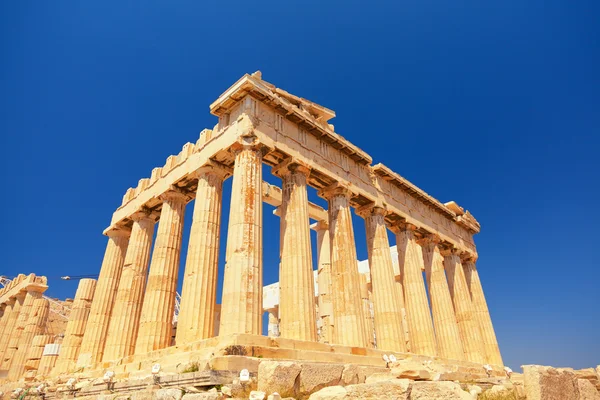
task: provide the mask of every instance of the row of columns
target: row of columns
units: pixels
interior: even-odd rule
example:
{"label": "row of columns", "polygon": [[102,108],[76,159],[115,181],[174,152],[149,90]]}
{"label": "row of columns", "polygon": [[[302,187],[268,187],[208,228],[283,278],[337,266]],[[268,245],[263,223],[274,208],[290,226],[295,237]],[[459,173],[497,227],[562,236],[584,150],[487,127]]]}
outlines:
{"label": "row of columns", "polygon": [[[361,208],[358,213],[365,218],[374,310],[374,324],[378,348],[480,362],[502,363],[474,263],[461,261],[456,251],[448,253],[433,236],[418,240],[413,226],[406,224],[394,226],[400,260],[401,282],[395,281],[383,206]],[[185,206],[192,197],[173,188],[160,198],[163,202],[152,260],[150,254],[156,217],[145,209],[134,215],[131,232],[114,230],[110,232],[106,251],[78,358],[78,364],[86,365],[154,351],[171,345],[173,318]],[[262,334],[262,150],[249,136],[232,148],[235,155],[219,335],[241,333]],[[319,192],[329,203],[329,220],[318,223],[319,317],[321,321],[321,336],[331,343],[368,348],[371,341],[361,297],[361,283],[358,271],[349,190],[341,185],[335,185]],[[308,167],[290,159],[273,170],[283,180],[283,202],[281,208],[281,245],[279,330],[282,337],[316,342],[317,337],[307,191]],[[181,344],[213,337],[223,180],[232,173],[215,162],[197,170],[198,185],[186,262],[176,341]],[[426,270],[431,312],[421,270],[422,265]]]}
{"label": "row of columns", "polygon": [[[27,354],[33,338],[37,333],[39,329],[43,329],[46,322],[49,306],[49,302],[41,297],[43,292],[47,287],[45,286],[33,285],[26,288],[28,289],[17,293],[6,302],[3,315],[0,321],[0,370],[9,370],[9,377],[14,378],[19,376],[23,373],[26,361]],[[45,304],[46,311],[39,316],[40,312],[40,304]]]}

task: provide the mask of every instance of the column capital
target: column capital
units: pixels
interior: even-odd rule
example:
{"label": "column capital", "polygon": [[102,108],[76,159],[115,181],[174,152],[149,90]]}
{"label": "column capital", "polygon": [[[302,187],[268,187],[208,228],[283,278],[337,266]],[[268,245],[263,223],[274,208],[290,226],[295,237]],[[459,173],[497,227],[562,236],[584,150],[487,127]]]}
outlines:
{"label": "column capital", "polygon": [[131,233],[131,229],[127,227],[123,226],[116,225],[112,226],[111,226],[102,233],[110,238],[123,237],[129,237]]}
{"label": "column capital", "polygon": [[349,199],[353,194],[348,185],[338,182],[336,182],[318,191],[318,195],[323,198],[329,200],[334,197],[341,195]]}
{"label": "column capital", "polygon": [[355,213],[359,216],[365,219],[371,216],[383,216],[387,215],[387,210],[384,206],[375,203],[371,203],[360,207],[355,209]]}
{"label": "column capital", "polygon": [[469,262],[475,264],[478,258],[478,255],[465,251],[464,251],[459,254],[462,263],[466,263]]}
{"label": "column capital", "polygon": [[186,203],[190,201],[193,197],[189,192],[185,192],[181,189],[173,185],[171,185],[169,189],[163,193],[156,197],[163,202],[168,202],[172,201],[177,202],[182,202]]}
{"label": "column capital", "polygon": [[141,222],[145,220],[149,220],[150,221],[155,222],[158,216],[157,212],[153,210],[146,207],[141,207],[141,208],[134,212],[130,217],[134,222]]}
{"label": "column capital", "polygon": [[460,250],[455,247],[451,245],[447,246],[443,246],[440,248],[440,252],[442,256],[447,257],[454,256],[459,257],[460,251]]}
{"label": "column capital", "polygon": [[272,168],[272,174],[282,178],[287,175],[293,173],[300,173],[304,175],[308,178],[310,174],[311,168],[309,165],[293,157],[289,157],[277,165]]}
{"label": "column capital", "polygon": [[193,178],[198,179],[203,175],[207,174],[213,175],[219,179],[224,180],[233,174],[233,169],[221,163],[214,160],[209,160],[207,163],[190,174]]}
{"label": "column capital", "polygon": [[439,246],[441,242],[441,238],[438,235],[429,233],[431,234],[427,234],[420,239],[416,240],[418,244],[424,247],[427,246],[431,246],[436,247],[434,246]]}
{"label": "column capital", "polygon": [[253,130],[242,135],[237,138],[236,142],[231,145],[230,150],[236,155],[240,152],[244,150],[249,150],[260,151],[262,156],[264,153],[266,146],[264,143],[260,142],[259,138],[255,135]]}
{"label": "column capital", "polygon": [[418,227],[412,224],[405,221],[399,221],[401,222],[396,222],[389,225],[389,229],[393,232],[397,234],[405,231],[416,232],[418,228]]}
{"label": "column capital", "polygon": [[325,231],[329,229],[329,226],[328,221],[322,220],[320,220],[310,225],[310,228],[315,231],[319,232],[320,231]]}

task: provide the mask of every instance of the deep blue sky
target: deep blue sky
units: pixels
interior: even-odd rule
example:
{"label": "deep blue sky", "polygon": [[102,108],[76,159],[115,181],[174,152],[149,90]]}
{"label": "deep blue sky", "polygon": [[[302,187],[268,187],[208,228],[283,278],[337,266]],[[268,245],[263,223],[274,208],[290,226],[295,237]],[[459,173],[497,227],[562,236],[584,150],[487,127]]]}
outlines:
{"label": "deep blue sky", "polygon": [[[1,274],[34,273],[49,275],[49,296],[72,297],[77,283],[57,280],[58,276],[98,273],[107,239],[101,235],[126,190],[188,142],[196,142],[200,131],[217,123],[207,106],[243,74],[260,69],[267,81],[337,111],[336,131],[440,200],[454,200],[471,211],[483,227],[476,240],[480,256],[478,264],[505,362],[515,369],[527,362],[584,368],[600,363],[600,289],[598,217],[600,126],[600,4],[596,1],[418,1],[365,5],[353,0],[330,4],[308,1],[238,2],[89,2],[0,2],[0,167],[2,182],[0,238]],[[265,284],[277,281],[279,221],[265,205]],[[363,220],[354,220],[359,259],[366,258]],[[193,204],[187,208],[185,248]],[[225,201],[224,225],[229,203]]]}

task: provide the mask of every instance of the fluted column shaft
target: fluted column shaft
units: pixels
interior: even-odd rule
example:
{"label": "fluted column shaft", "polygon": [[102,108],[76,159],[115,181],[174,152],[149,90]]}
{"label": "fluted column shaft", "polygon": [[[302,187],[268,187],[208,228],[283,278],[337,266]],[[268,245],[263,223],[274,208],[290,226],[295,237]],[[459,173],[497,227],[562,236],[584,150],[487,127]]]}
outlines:
{"label": "fluted column shaft", "polygon": [[503,362],[487,304],[481,283],[473,258],[466,258],[462,264],[465,274],[465,278],[470,291],[475,317],[479,324],[487,362],[494,365],[498,365],[502,366]]}
{"label": "fluted column shaft", "polygon": [[327,343],[332,343],[333,337],[333,324],[334,320],[331,287],[331,251],[329,227],[327,221],[319,221],[315,228],[317,232],[318,272],[318,298],[319,316],[321,323],[320,342]]}
{"label": "fluted column shaft", "polygon": [[225,171],[214,166],[207,166],[198,171],[198,184],[194,207],[193,220],[191,228],[183,282],[181,303],[175,342],[179,345],[214,336],[214,326],[220,240],[220,229],[222,201],[222,191],[223,181],[227,175]]}
{"label": "fluted column shaft", "polygon": [[317,341],[314,289],[314,283],[308,207],[307,180],[309,169],[296,163],[280,169],[276,172],[282,179],[281,232],[281,259],[279,283],[280,287],[280,304],[279,308],[280,330],[281,337],[308,341]]}
{"label": "fluted column shaft", "polygon": [[132,216],[133,224],[128,247],[126,253],[121,277],[118,288],[112,315],[109,326],[103,360],[107,361],[116,360],[133,354],[137,337],[146,286],[148,267],[154,233],[155,219],[149,212],[141,211]]}
{"label": "fluted column shaft", "polygon": [[5,358],[3,364],[2,369],[10,369],[14,364],[14,360],[18,351],[21,346],[27,344],[23,342],[22,336],[30,317],[34,301],[42,297],[42,293],[38,291],[28,291],[25,296],[17,319],[9,338],[7,349],[5,353]]}
{"label": "fluted column shaft", "polygon": [[399,267],[404,293],[406,312],[411,342],[411,353],[432,356],[437,356],[436,341],[432,318],[423,277],[422,268],[424,264],[422,250],[415,237],[415,226],[408,224],[403,224],[393,227],[396,237]]}
{"label": "fluted column shaft", "polygon": [[366,330],[361,302],[360,279],[358,270],[355,243],[349,199],[350,195],[349,191],[342,187],[338,186],[326,191],[321,194],[328,200],[331,244],[331,268],[333,311],[335,320],[334,325],[334,336],[333,343],[350,346],[367,347],[369,342]]}
{"label": "fluted column shaft", "polygon": [[271,337],[278,337],[280,336],[279,325],[279,312],[278,308],[274,308],[274,309],[267,310],[268,312],[268,336]]}
{"label": "fluted column shaft", "polygon": [[18,380],[25,371],[25,360],[30,347],[35,336],[42,334],[46,325],[49,312],[49,301],[43,298],[36,298],[33,302],[27,323],[22,333],[19,343],[19,348],[15,354],[9,370],[9,380]]}
{"label": "fluted column shaft", "polygon": [[376,348],[377,341],[374,323],[373,303],[372,298],[372,293],[369,286],[368,278],[366,274],[359,274],[360,284],[360,294],[363,318],[365,329],[365,333],[367,344],[365,347],[370,348]]}
{"label": "fluted column shaft", "polygon": [[139,329],[135,346],[135,354],[142,354],[171,346],[176,294],[184,218],[186,204],[189,198],[175,189],[167,192],[160,197],[163,202],[154,250],[152,256],[146,290],[143,302]]}
{"label": "fluted column shaft", "polygon": [[378,349],[402,352],[406,352],[406,345],[403,331],[400,293],[397,290],[385,219],[385,209],[378,207],[373,207],[360,213],[365,220],[368,257],[371,279],[375,329]]}
{"label": "fluted column shaft", "polygon": [[3,323],[2,333],[0,335],[0,365],[2,365],[4,358],[4,353],[8,345],[12,331],[13,331],[15,322],[16,322],[21,304],[16,298],[11,298],[7,304],[4,314],[2,323]]}
{"label": "fluted column shaft", "polygon": [[14,304],[14,299],[13,301],[12,299],[7,302],[1,305],[2,309],[0,313],[0,338],[2,338],[2,336],[4,329],[7,320],[12,307],[9,307],[9,304]]}
{"label": "fluted column shaft", "polygon": [[73,367],[78,358],[86,328],[96,286],[96,280],[92,279],[82,279],[79,283],[72,306],[71,312],[69,316],[60,350],[59,355],[56,361],[56,373],[69,372]]}
{"label": "fluted column shaft", "polygon": [[433,319],[436,333],[438,354],[441,357],[458,360],[464,360],[465,357],[455,314],[446,276],[444,269],[443,257],[440,252],[439,238],[429,237],[423,240],[423,255],[432,308]]}
{"label": "fluted column shaft", "polygon": [[454,306],[457,322],[466,360],[478,363],[485,363],[485,356],[480,329],[478,322],[475,318],[471,299],[460,258],[455,249],[445,249],[442,252],[450,292]]}
{"label": "fluted column shaft", "polygon": [[129,238],[129,231],[111,230],[108,234],[108,241],[98,280],[96,285],[95,292],[89,315],[85,333],[83,337],[77,364],[80,366],[90,365],[101,361],[102,359],[105,343],[114,303],[120,279]]}
{"label": "fluted column shaft", "polygon": [[263,239],[262,213],[263,208],[262,199],[262,155],[261,150],[251,145],[252,138],[245,138],[246,143],[233,150],[236,152],[233,176],[229,223],[226,250],[226,261],[223,288],[219,336],[238,333],[262,334],[262,305],[263,259],[262,255]]}

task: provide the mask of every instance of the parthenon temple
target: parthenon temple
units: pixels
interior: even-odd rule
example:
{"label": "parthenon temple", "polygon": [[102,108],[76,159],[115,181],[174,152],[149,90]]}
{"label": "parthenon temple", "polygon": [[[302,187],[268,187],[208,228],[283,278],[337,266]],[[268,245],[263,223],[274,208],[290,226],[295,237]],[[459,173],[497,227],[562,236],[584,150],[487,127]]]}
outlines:
{"label": "parthenon temple", "polygon": [[[56,375],[81,371],[115,371],[119,374],[147,373],[158,359],[164,365],[184,354],[212,354],[219,346],[240,345],[258,357],[366,363],[385,354],[421,356],[470,365],[488,364],[502,372],[503,363],[476,264],[478,256],[473,237],[481,230],[475,218],[453,201],[443,204],[338,134],[329,122],[335,115],[334,111],[287,92],[263,80],[260,72],[245,75],[210,104],[210,112],[219,119],[215,128],[203,130],[195,143],[186,143],[179,154],[172,156],[126,192],[104,233],[107,245],[97,280],[81,279],[60,345],[53,342],[40,327],[50,305],[41,296],[47,285],[42,279],[27,283],[20,291],[8,286],[0,291],[1,367],[16,381],[39,364],[27,366],[28,352],[40,353],[31,360],[40,360],[45,347],[55,345],[53,365],[36,374]],[[280,220],[280,259],[278,284],[263,287],[263,202],[275,206]],[[366,229],[367,260],[358,263],[355,236],[356,229]],[[183,243],[185,205],[194,200],[192,222],[188,243]],[[282,180],[281,188],[262,180],[264,163]],[[220,238],[223,201],[230,203],[227,236]],[[326,201],[326,209],[308,200],[309,185]],[[221,299],[217,298],[219,263],[225,263]],[[231,198],[223,199],[223,181],[232,178]],[[263,312],[269,311],[268,335],[263,334]],[[364,226],[353,225],[352,210],[364,220]],[[176,301],[178,280],[182,280],[181,301]],[[318,235],[316,249],[311,244],[311,229]],[[218,259],[220,246],[227,248],[225,260]],[[395,235],[395,247],[388,241],[388,231]],[[188,247],[185,260],[180,259],[184,245]],[[15,326],[23,332],[13,341]],[[313,266],[313,252],[319,262]]]}

